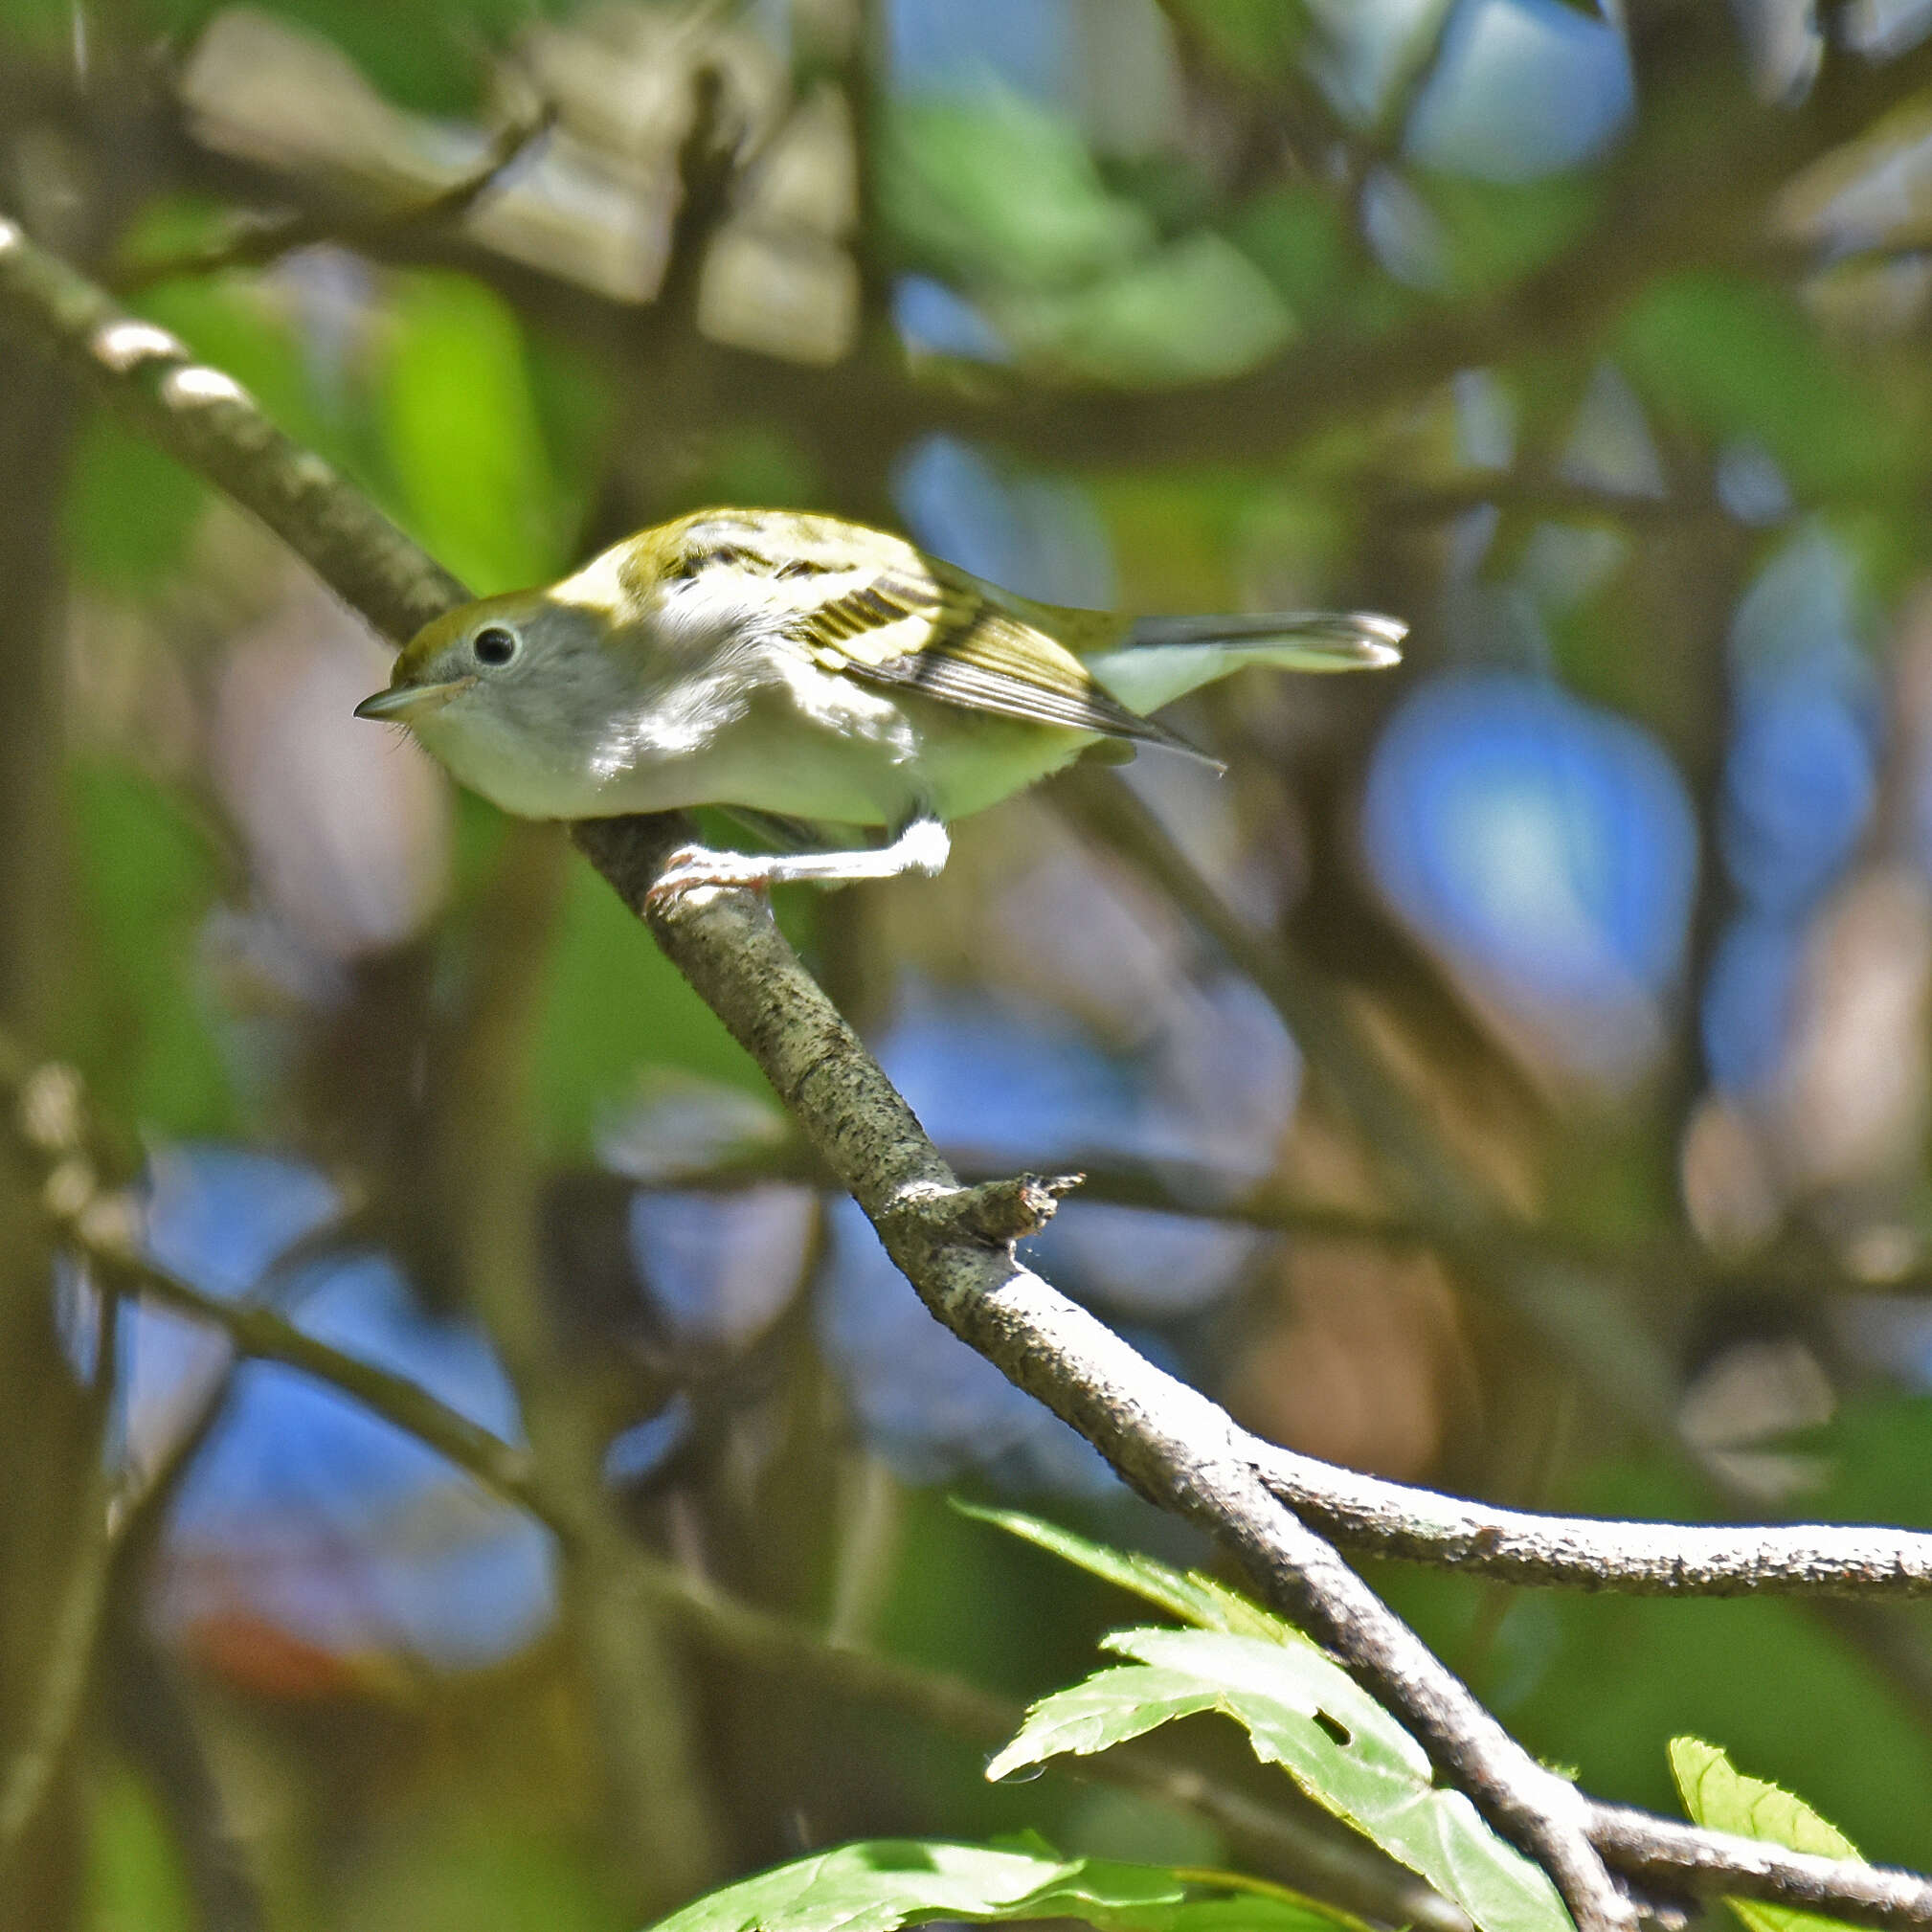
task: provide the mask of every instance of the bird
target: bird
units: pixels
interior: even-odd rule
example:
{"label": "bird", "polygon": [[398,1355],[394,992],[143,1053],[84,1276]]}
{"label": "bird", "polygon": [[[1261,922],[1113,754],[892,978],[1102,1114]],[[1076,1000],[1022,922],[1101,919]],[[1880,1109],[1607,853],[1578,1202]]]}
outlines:
{"label": "bird", "polygon": [[614,545],[552,586],[486,596],[434,618],[399,653],[388,686],[356,706],[357,717],[401,723],[459,780],[514,816],[569,820],[718,806],[779,849],[746,853],[687,844],[670,857],[650,892],[655,905],[708,888],[805,882],[830,886],[942,870],[950,850],[948,824],[994,804],[1087,753],[1120,760],[1145,745],[1202,759],[1208,756],[1149,713],[1246,665],[1327,672],[1396,664],[1406,625],[1372,612],[1136,618],[1037,602],[977,577],[891,532],[829,515],[712,507],[651,528]]}

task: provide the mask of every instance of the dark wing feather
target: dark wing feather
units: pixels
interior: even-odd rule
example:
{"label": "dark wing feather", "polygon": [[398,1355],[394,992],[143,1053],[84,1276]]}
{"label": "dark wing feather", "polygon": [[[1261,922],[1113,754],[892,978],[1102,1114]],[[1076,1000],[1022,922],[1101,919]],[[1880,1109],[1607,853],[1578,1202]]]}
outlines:
{"label": "dark wing feather", "polygon": [[924,581],[891,572],[801,614],[799,637],[820,663],[865,683],[904,689],[968,710],[1198,753],[1178,734],[1120,704],[1052,636],[999,606],[970,577],[937,573]]}
{"label": "dark wing feather", "polygon": [[915,690],[928,697],[977,711],[1125,739],[1150,742],[1193,751],[1176,732],[1121,706],[1072,661],[1077,675],[1055,676],[1061,665],[1041,663],[1036,635],[1010,618],[985,611],[962,632],[939,636],[923,650],[851,668],[864,681]]}

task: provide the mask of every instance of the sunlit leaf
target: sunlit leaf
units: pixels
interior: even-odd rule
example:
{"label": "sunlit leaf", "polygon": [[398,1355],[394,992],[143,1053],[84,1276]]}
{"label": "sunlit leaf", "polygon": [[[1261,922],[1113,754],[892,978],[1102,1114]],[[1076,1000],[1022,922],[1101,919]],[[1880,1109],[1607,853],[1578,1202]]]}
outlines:
{"label": "sunlit leaf", "polygon": [[1019,1736],[988,1764],[988,1777],[1001,1778],[1063,1753],[1090,1755],[1182,1717],[1215,1710],[1244,1725],[1261,1761],[1280,1764],[1307,1794],[1463,1906],[1482,1932],[1565,1932],[1571,1921],[1547,1876],[1492,1831],[1462,1793],[1436,1788],[1427,1753],[1344,1672],[1310,1644],[1282,1644],[1219,1630],[1134,1629],[1112,1634],[1105,1646],[1136,1661],[1096,1674],[1034,1705]]}
{"label": "sunlit leaf", "polygon": [[[1852,1841],[1795,1795],[1771,1783],[1739,1772],[1723,1750],[1691,1736],[1673,1737],[1669,1746],[1670,1764],[1688,1814],[1699,1826],[1830,1858],[1857,1859],[1859,1855]],[[1726,1903],[1752,1932],[1809,1932],[1842,1923],[1827,1917],[1745,1898],[1726,1898]]]}
{"label": "sunlit leaf", "polygon": [[1191,1626],[1282,1643],[1306,1641],[1296,1629],[1238,1592],[1199,1571],[1182,1571],[1142,1553],[1118,1551],[1024,1513],[955,1499],[953,1506],[962,1515],[1002,1529],[1121,1588]]}
{"label": "sunlit leaf", "polygon": [[661,1922],[656,1932],[884,1932],[934,1919],[980,1921],[1073,1919],[1110,1932],[1325,1932],[1342,1920],[1311,1904],[1243,1891],[1237,1900],[1186,1900],[1184,1880],[1169,1868],[1092,1859],[1060,1859],[1045,1848],[1002,1849],[923,1840],[882,1840],[848,1845],[794,1862],[709,1895]]}
{"label": "sunlit leaf", "polygon": [[528,585],[558,575],[567,560],[563,518],[531,388],[520,324],[506,304],[479,283],[457,276],[425,274],[409,279],[393,303],[381,409],[390,458],[400,486],[405,522],[434,554],[481,595]]}

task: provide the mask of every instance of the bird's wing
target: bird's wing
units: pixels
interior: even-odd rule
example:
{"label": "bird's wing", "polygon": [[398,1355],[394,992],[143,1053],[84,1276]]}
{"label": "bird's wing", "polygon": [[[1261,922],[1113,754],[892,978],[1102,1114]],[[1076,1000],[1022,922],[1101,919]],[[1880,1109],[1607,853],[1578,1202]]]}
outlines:
{"label": "bird's wing", "polygon": [[905,547],[904,554],[799,612],[793,634],[821,666],[870,684],[907,689],[957,708],[1117,738],[1152,742],[1192,751],[1178,735],[1118,703],[1066,646],[1023,613],[1027,607],[970,576]]}

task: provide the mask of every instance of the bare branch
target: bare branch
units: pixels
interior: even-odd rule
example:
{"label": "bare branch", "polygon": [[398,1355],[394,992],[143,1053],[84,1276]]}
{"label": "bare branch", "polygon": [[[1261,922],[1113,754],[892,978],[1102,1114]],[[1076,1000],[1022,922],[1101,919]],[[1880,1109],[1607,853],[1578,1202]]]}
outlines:
{"label": "bare branch", "polygon": [[456,224],[504,184],[556,124],[555,105],[544,101],[533,115],[507,124],[491,138],[479,164],[445,187],[428,192],[416,205],[385,213],[335,220],[306,211],[253,221],[207,246],[139,260],[128,274],[116,278],[116,286],[127,293],[175,277],[210,275],[235,269],[265,266],[297,250],[326,241],[358,248],[400,240]]}
{"label": "bare branch", "polygon": [[466,598],[467,592],[320,457],[285,437],[231,376],[194,361],[187,347],[166,330],[123,312],[106,293],[28,240],[18,225],[0,218],[0,309],[26,325],[26,338],[79,372],[90,388],[138,431],[244,505],[310,565],[329,587],[387,637],[401,643],[431,618]]}
{"label": "bare branch", "polygon": [[1500,1509],[1368,1476],[1266,1444],[1256,1451],[1264,1477],[1272,1494],[1344,1547],[1367,1554],[1453,1568],[1521,1585],[1651,1596],[1732,1597],[1758,1594],[1908,1600],[1932,1594],[1932,1533],[1827,1524],[1716,1526],[1557,1516]]}

